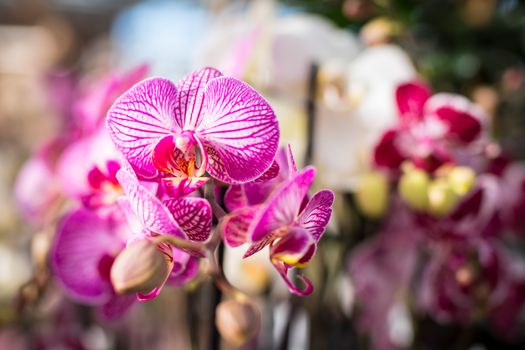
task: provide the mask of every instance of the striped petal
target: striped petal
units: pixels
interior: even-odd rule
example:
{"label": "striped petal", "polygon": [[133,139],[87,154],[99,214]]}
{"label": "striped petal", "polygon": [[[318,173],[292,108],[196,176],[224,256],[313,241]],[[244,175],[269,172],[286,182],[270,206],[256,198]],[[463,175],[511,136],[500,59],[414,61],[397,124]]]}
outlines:
{"label": "striped petal", "polygon": [[54,239],[54,243],[51,253],[51,261],[54,274],[69,296],[78,301],[94,305],[100,305],[109,300],[114,293],[109,278],[109,272],[115,256],[124,246],[125,241],[116,235],[110,220],[99,216],[95,212],[84,209],[80,209],[67,215],[63,220]]}
{"label": "striped petal", "polygon": [[279,140],[279,129],[275,114],[266,100],[258,93],[248,85],[233,78],[225,77],[220,77],[210,81],[206,88],[205,103],[207,107],[206,115],[197,129],[197,136],[202,140],[209,157],[208,173],[215,178],[227,183],[244,183],[255,179],[263,174],[272,164],[276,154]]}
{"label": "striped petal", "polygon": [[312,237],[317,241],[320,239],[325,230],[331,215],[334,198],[333,192],[329,190],[323,190],[316,193],[310,200],[299,216],[298,222],[300,226],[307,230]]}
{"label": "striped petal", "polygon": [[117,172],[117,178],[123,189],[129,201],[131,208],[140,221],[144,228],[158,234],[163,234],[172,235],[181,238],[187,238],[182,230],[177,224],[172,215],[164,204],[144,187],[140,185],[136,177],[123,168]]}
{"label": "striped petal", "polygon": [[222,221],[220,226],[222,235],[224,239],[225,243],[232,247],[236,247],[241,245],[246,242],[247,233],[250,225],[254,218],[259,208],[260,207],[246,207],[230,214],[224,217]]}
{"label": "striped petal", "polygon": [[169,197],[179,198],[191,193],[200,188],[211,179],[208,177],[169,177],[161,179],[162,188]]}
{"label": "striped petal", "polygon": [[231,185],[226,191],[224,197],[224,203],[226,208],[231,212],[235,211],[235,210],[244,208],[244,207],[248,206],[248,202],[245,194],[243,185]]}
{"label": "striped petal", "polygon": [[316,170],[312,167],[308,167],[298,173],[290,180],[282,185],[282,187],[275,191],[271,197],[269,198],[265,207],[258,215],[252,224],[249,234],[249,239],[252,243],[263,239],[268,235],[277,230],[285,227],[293,223],[298,215],[303,201],[314,179]]}
{"label": "striped petal", "polygon": [[177,102],[177,90],[174,84],[168,80],[160,78],[151,78],[136,85],[117,100],[108,112],[107,125],[110,135],[117,148],[121,151],[127,160],[140,176],[149,177],[156,175],[157,171],[153,163],[152,156],[153,149],[159,140],[167,135],[180,132],[180,128],[176,123],[173,112]]}
{"label": "striped petal", "polygon": [[163,203],[171,213],[178,224],[184,231],[190,240],[197,241],[203,241],[207,240],[211,232],[212,216],[212,210],[210,205],[206,199],[198,198],[186,197],[188,198],[170,199],[164,200]]}
{"label": "striped petal", "polygon": [[214,68],[207,67],[186,75],[177,85],[178,94],[177,97],[177,105],[175,111],[175,117],[177,122],[181,129],[186,130],[194,130],[201,122],[205,114],[205,98],[206,84],[212,79],[222,76],[222,73]]}

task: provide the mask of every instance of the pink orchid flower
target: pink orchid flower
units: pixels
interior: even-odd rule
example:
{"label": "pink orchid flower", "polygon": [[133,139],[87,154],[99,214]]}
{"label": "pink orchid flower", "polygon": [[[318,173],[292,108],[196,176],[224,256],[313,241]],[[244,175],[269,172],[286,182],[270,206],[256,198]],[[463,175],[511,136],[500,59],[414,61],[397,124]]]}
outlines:
{"label": "pink orchid flower", "polygon": [[66,196],[72,199],[81,201],[85,207],[95,209],[110,206],[116,203],[116,199],[122,195],[122,190],[116,178],[116,173],[121,168],[120,156],[111,141],[105,129],[98,129],[97,131],[70,144],[63,152],[57,164],[57,174],[63,191]]}
{"label": "pink orchid flower", "polygon": [[432,172],[447,162],[453,162],[455,148],[464,147],[480,138],[487,118],[481,108],[459,95],[441,93],[431,96],[429,88],[419,82],[411,82],[399,86],[396,91],[396,98],[399,116],[399,121],[397,126],[386,131],[374,148],[374,161],[377,166],[393,169],[398,169],[404,160],[409,160],[420,168]]}
{"label": "pink orchid flower", "polygon": [[[112,210],[107,214],[85,208],[78,209],[66,215],[55,236],[51,259],[55,275],[67,294],[76,300],[87,304],[100,306],[104,314],[110,315],[122,309],[121,304],[131,303],[129,297],[116,295],[109,277],[114,260],[127,246],[143,239],[151,239],[161,234],[172,235],[179,238],[203,241],[209,237],[211,226],[211,209],[206,200],[198,198],[169,199],[162,202],[144,186],[140,184],[137,178],[125,169],[117,171],[117,177],[127,198],[121,197],[118,203],[121,210]],[[177,285],[184,284],[198,273],[198,263],[196,258],[168,244],[159,244],[158,248],[166,257],[170,264],[170,273],[162,283],[147,294],[137,293],[135,298],[141,301],[147,301],[157,296],[165,283]]]}
{"label": "pink orchid flower", "polygon": [[69,297],[76,301],[89,305],[97,306],[102,314],[110,318],[116,317],[121,314],[133,304],[134,296],[118,296],[114,291],[110,279],[110,273],[113,262],[118,254],[124,249],[127,240],[131,237],[131,233],[122,217],[114,216],[101,216],[97,212],[83,208],[81,208],[67,214],[62,220],[55,236],[50,256],[53,273],[59,283]]}
{"label": "pink orchid flower", "polygon": [[114,143],[141,178],[159,178],[167,193],[173,196],[183,196],[202,186],[209,179],[202,176],[206,171],[214,178],[227,183],[242,183],[256,179],[270,167],[277,151],[279,136],[278,124],[273,110],[264,98],[247,84],[233,78],[225,77],[218,71],[212,68],[204,68],[188,75],[176,85],[163,78],[148,79],[136,85],[117,100],[108,113],[107,126]]}
{"label": "pink orchid flower", "polygon": [[271,262],[284,280],[292,293],[300,295],[310,295],[313,291],[313,287],[310,281],[303,275],[298,276],[306,286],[302,289],[298,288],[288,276],[289,269],[296,267],[300,268],[306,266],[314,255],[318,243],[325,230],[332,212],[333,194],[330,190],[319,191],[308,201],[307,194],[315,176],[315,168],[308,167],[301,172],[293,171],[288,180],[281,183],[263,203],[237,210],[226,216],[221,223],[224,239],[227,244],[234,247],[248,242],[250,246],[244,257],[248,257],[269,245]]}
{"label": "pink orchid flower", "polygon": [[[205,241],[210,237],[212,220],[212,211],[210,205],[205,199],[192,197],[176,198],[161,200],[140,183],[137,177],[123,167],[117,174],[117,178],[123,189],[127,200],[120,202],[121,207],[125,213],[135,234],[127,244],[131,244],[137,239],[152,239],[160,235],[173,236],[177,238],[199,242]],[[157,296],[166,282],[174,284],[183,284],[197,273],[197,259],[169,244],[158,244],[159,248],[167,257],[171,264],[171,272],[167,279],[159,286],[147,294],[137,293],[138,301],[147,301]]]}

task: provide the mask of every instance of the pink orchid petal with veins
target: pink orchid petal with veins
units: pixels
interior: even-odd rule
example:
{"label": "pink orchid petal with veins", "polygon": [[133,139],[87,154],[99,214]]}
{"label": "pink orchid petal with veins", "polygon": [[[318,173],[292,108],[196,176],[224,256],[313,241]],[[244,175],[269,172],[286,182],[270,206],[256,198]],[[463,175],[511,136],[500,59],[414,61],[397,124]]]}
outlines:
{"label": "pink orchid petal with veins", "polygon": [[144,228],[156,234],[162,234],[171,235],[180,238],[186,239],[187,236],[177,223],[168,209],[157,197],[141,185],[136,177],[123,168],[117,173],[117,178],[123,189],[129,201],[131,208],[141,223]]}
{"label": "pink orchid petal with veins", "polygon": [[[211,176],[226,183],[240,183],[254,180],[271,167],[277,149],[279,134],[278,124],[274,112],[264,98],[246,84],[233,78],[222,77],[221,73],[212,68],[204,68],[185,77],[177,86],[168,80],[160,78],[149,79],[138,84],[118,99],[108,113],[107,124],[113,141],[140,177],[172,176],[179,177],[200,177],[206,169]],[[202,186],[202,181],[193,183]]]}

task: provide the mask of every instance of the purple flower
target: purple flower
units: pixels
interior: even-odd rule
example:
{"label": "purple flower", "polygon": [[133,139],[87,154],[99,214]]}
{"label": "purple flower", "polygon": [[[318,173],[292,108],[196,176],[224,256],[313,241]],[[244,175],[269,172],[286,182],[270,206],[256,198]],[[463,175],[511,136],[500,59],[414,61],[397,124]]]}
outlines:
{"label": "purple flower", "polygon": [[433,258],[425,269],[420,290],[420,305],[424,311],[428,312],[435,318],[443,322],[457,321],[462,322],[470,322],[483,315],[497,305],[501,303],[506,292],[504,280],[504,267],[496,243],[488,241],[477,241],[466,243],[450,245],[445,243],[433,248]]}
{"label": "purple flower", "polygon": [[454,152],[456,148],[464,147],[479,139],[482,133],[486,117],[481,108],[459,95],[440,93],[432,96],[429,88],[418,82],[411,82],[399,86],[396,91],[396,98],[399,115],[398,125],[386,131],[375,147],[374,154],[374,161],[377,166],[393,169],[398,169],[405,160],[409,160],[419,168],[432,172],[444,164],[454,160]]}
{"label": "purple flower", "polygon": [[[117,177],[128,199],[120,202],[121,207],[125,213],[132,229],[136,234],[131,240],[144,239],[151,239],[161,235],[167,235],[182,239],[200,242],[206,241],[209,237],[211,231],[212,217],[211,207],[205,199],[189,197],[160,200],[145,187],[141,185],[136,176],[127,170],[123,168],[117,172]],[[165,282],[173,284],[183,284],[194,276],[198,271],[197,259],[169,244],[164,244],[159,247],[172,263],[171,272]],[[161,289],[162,284],[147,294],[137,294],[139,301],[147,301],[157,296]]]}
{"label": "purple flower", "polygon": [[306,266],[315,253],[318,242],[325,230],[332,211],[333,193],[328,190],[319,191],[308,201],[307,194],[315,175],[315,168],[309,167],[300,172],[294,171],[290,173],[290,178],[277,186],[263,203],[239,209],[226,216],[221,223],[222,230],[225,242],[231,246],[238,246],[244,243],[249,243],[250,247],[243,257],[248,257],[270,244],[270,258],[272,263],[286,283],[291,292],[300,295],[308,295],[314,290],[311,283],[306,277],[299,275],[305,286],[303,289],[298,288],[288,276],[288,272],[290,268]]}
{"label": "purple flower", "polygon": [[164,78],[152,78],[139,83],[117,100],[108,113],[107,124],[112,140],[141,178],[162,177],[161,181],[167,192],[174,196],[181,196],[191,192],[205,183],[207,179],[202,177],[206,171],[213,177],[226,183],[242,183],[256,179],[271,166],[277,150],[279,138],[279,130],[274,112],[264,98],[246,84],[233,78],[225,77],[218,71],[212,68],[205,68],[188,75],[176,85]]}
{"label": "purple flower", "polygon": [[[107,211],[91,210],[82,208],[67,214],[57,232],[51,257],[54,273],[68,295],[76,300],[87,304],[100,306],[103,314],[110,315],[122,309],[121,304],[130,298],[126,295],[122,296],[117,295],[111,282],[110,275],[113,263],[126,247],[144,239],[150,240],[161,234],[197,241],[204,241],[209,237],[211,225],[211,209],[206,200],[198,198],[188,198],[160,200],[138,181],[136,177],[125,169],[120,169],[117,173],[117,177],[127,198],[122,198],[113,204],[113,210]],[[196,258],[168,244],[159,244],[157,247],[169,263],[169,273],[162,283],[147,293],[137,293],[137,299],[142,302],[156,297],[165,283],[180,285],[186,282],[198,273],[198,266]]]}
{"label": "purple flower", "polygon": [[127,296],[116,296],[110,281],[110,271],[115,258],[125,246],[127,240],[131,237],[131,233],[121,218],[114,216],[101,216],[97,212],[82,208],[68,214],[63,218],[54,238],[54,242],[51,252],[51,262],[54,275],[67,294],[75,300],[85,304],[99,306],[104,314],[109,317],[117,316],[131,305],[134,298]]}
{"label": "purple flower", "polygon": [[116,178],[116,173],[121,168],[119,155],[117,151],[114,147],[105,129],[98,129],[96,132],[77,141],[68,146],[63,152],[57,164],[57,173],[61,186],[62,190],[66,196],[72,199],[81,201],[86,207],[95,209],[115,204],[118,196],[122,195],[122,190]]}

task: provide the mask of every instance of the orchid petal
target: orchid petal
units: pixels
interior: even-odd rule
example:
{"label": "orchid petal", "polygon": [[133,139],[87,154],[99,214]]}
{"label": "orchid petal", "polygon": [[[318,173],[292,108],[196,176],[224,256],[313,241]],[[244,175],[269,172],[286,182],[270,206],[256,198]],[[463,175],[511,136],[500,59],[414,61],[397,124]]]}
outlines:
{"label": "orchid petal", "polygon": [[276,235],[270,234],[258,241],[250,245],[250,246],[246,252],[244,253],[243,258],[247,258],[252,255],[258,252],[264,248],[274,240],[278,237],[274,236]]}
{"label": "orchid petal", "polygon": [[54,245],[51,252],[51,260],[54,273],[59,282],[70,296],[76,300],[90,304],[99,304],[108,300],[114,294],[109,278],[109,272],[114,256],[124,247],[124,240],[115,235],[111,222],[99,216],[95,212],[84,209],[80,209],[67,215],[63,220],[54,239]]}
{"label": "orchid petal", "polygon": [[207,240],[211,232],[212,216],[212,210],[210,205],[207,200],[200,198],[190,198],[170,199],[164,200],[163,203],[171,213],[178,224],[184,231],[190,240],[195,241],[203,241]]}
{"label": "orchid petal", "polygon": [[269,198],[265,207],[258,215],[252,224],[248,238],[252,242],[256,242],[262,239],[276,230],[286,226],[292,224],[298,215],[303,201],[314,179],[316,170],[312,167],[308,167],[297,174],[280,188]]}
{"label": "orchid petal", "polygon": [[399,140],[401,135],[401,131],[395,129],[391,129],[386,131],[382,136],[378,143],[375,145],[373,153],[374,162],[377,166],[384,167],[392,169],[397,169],[406,158],[406,156],[401,148],[399,144]]}
{"label": "orchid petal", "polygon": [[179,133],[180,129],[173,116],[177,101],[177,91],[175,85],[168,80],[160,78],[151,78],[136,85],[117,100],[108,112],[107,124],[110,135],[117,148],[123,155],[140,176],[149,177],[155,176],[157,172],[152,159],[152,152],[154,147],[161,138],[167,135]]}
{"label": "orchid petal", "polygon": [[98,308],[98,313],[103,319],[108,320],[115,320],[121,317],[134,305],[136,298],[132,295],[113,295],[110,300],[103,305]]}
{"label": "orchid petal", "polygon": [[231,185],[226,191],[224,197],[224,202],[225,206],[230,212],[246,207],[248,204],[246,196],[244,192],[243,185]]}
{"label": "orchid petal", "polygon": [[409,82],[411,83],[402,84],[398,86],[395,92],[398,110],[401,120],[407,124],[419,121],[425,116],[423,112],[425,103],[431,97],[431,91],[426,85],[419,82]]}
{"label": "orchid petal", "polygon": [[179,198],[191,193],[200,188],[211,179],[208,177],[169,177],[161,179],[161,181],[164,190],[169,197]]}
{"label": "orchid petal", "polygon": [[425,112],[429,115],[434,116],[448,127],[448,136],[464,143],[469,143],[476,139],[481,134],[482,128],[482,124],[487,118],[481,107],[474,104],[464,97],[459,95],[441,93],[435,95],[430,98],[425,108]]}
{"label": "orchid petal", "polygon": [[247,232],[251,223],[258,211],[259,207],[246,207],[236,211],[224,217],[221,222],[221,226],[222,235],[226,244],[232,247],[236,247],[241,245],[245,243],[246,241]]}
{"label": "orchid petal", "polygon": [[312,283],[304,276],[300,274],[296,276],[302,281],[304,285],[303,289],[298,288],[294,283],[288,276],[288,269],[283,262],[279,261],[274,261],[272,263],[287,285],[291,293],[302,296],[306,296],[312,293],[314,289]]}
{"label": "orchid petal", "polygon": [[288,144],[285,151],[286,153],[286,162],[288,166],[288,176],[292,176],[297,172],[297,168],[295,160],[291,149],[291,145],[289,144]]}
{"label": "orchid petal", "polygon": [[277,119],[271,107],[263,97],[248,85],[233,78],[220,77],[210,81],[207,85],[205,102],[207,106],[207,114],[197,129],[197,137],[201,138],[209,158],[208,172],[215,178],[226,183],[239,183],[251,181],[262,175],[271,166],[277,151],[279,139],[279,131]]}
{"label": "orchid petal", "polygon": [[307,263],[313,254],[307,254],[311,251],[311,247],[315,247],[316,242],[307,230],[299,227],[294,227],[288,231],[285,235],[272,243],[270,250],[270,256],[272,261],[277,260],[275,259],[282,261],[288,265],[294,266],[298,266],[302,264],[301,262],[304,256],[308,255]]}
{"label": "orchid petal", "polygon": [[280,171],[280,167],[278,163],[274,161],[268,170],[265,172],[259,177],[252,182],[254,183],[258,183],[270,181],[278,176]]}
{"label": "orchid petal", "polygon": [[167,135],[159,140],[156,144],[153,149],[152,156],[152,160],[155,167],[160,170],[167,173],[174,174],[182,173],[187,174],[187,169],[184,169],[180,166],[187,163],[184,158],[184,153],[176,147],[175,140],[173,135]]}
{"label": "orchid petal", "polygon": [[181,238],[187,238],[182,230],[177,224],[166,206],[148,190],[139,184],[138,180],[131,174],[122,168],[117,174],[117,178],[127,196],[133,211],[140,221],[144,228],[158,234],[165,234],[175,236]]}
{"label": "orchid petal", "polygon": [[196,276],[199,271],[199,261],[196,257],[192,256],[181,250],[173,247],[173,257],[174,265],[171,272],[169,277],[167,283],[173,285],[183,285]]}
{"label": "orchid petal", "polygon": [[181,129],[186,130],[194,130],[201,122],[205,114],[204,112],[206,104],[205,99],[206,84],[212,79],[222,76],[222,73],[214,68],[207,67],[191,73],[184,77],[177,85],[178,92],[177,99],[177,103],[175,111],[175,117],[177,122]]}
{"label": "orchid petal", "polygon": [[299,216],[298,223],[309,232],[312,237],[317,241],[320,239],[325,230],[332,213],[332,207],[334,199],[334,195],[332,191],[328,190],[323,190],[316,193],[310,200]]}

